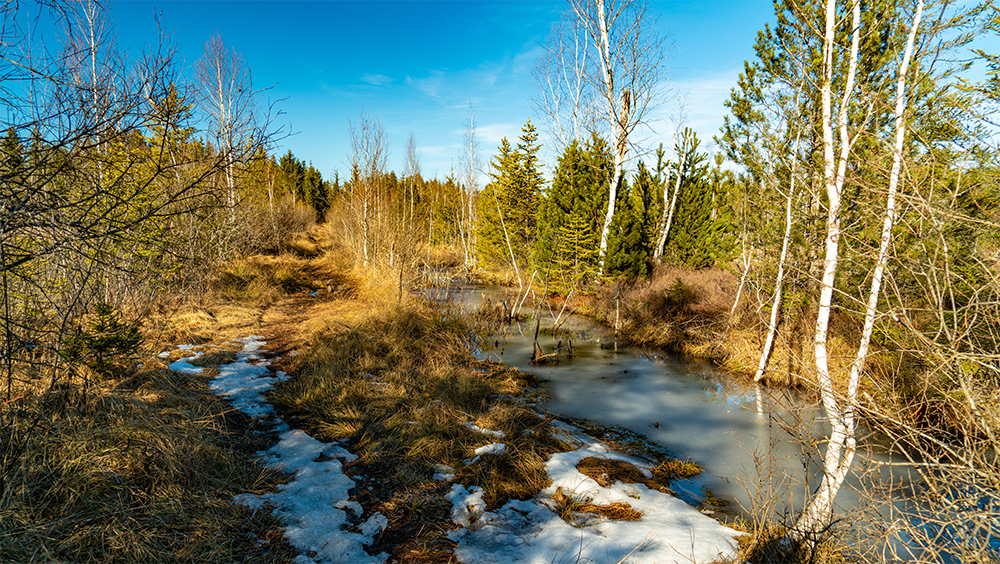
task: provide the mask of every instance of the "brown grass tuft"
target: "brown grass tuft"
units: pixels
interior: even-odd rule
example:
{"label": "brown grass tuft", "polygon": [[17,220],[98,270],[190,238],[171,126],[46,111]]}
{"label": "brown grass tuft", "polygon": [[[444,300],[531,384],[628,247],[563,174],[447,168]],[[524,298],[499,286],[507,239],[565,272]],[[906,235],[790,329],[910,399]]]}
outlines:
{"label": "brown grass tuft", "polygon": [[251,512],[232,503],[232,495],[255,491],[275,482],[277,476],[251,462],[262,446],[241,432],[247,421],[229,410],[223,402],[206,393],[207,377],[182,375],[160,367],[159,359],[145,358],[145,367],[127,380],[85,387],[75,381],[64,382],[59,393],[26,395],[15,403],[16,410],[34,412],[39,416],[28,422],[7,409],[0,413],[5,434],[26,433],[22,463],[6,466],[0,503],[0,552],[4,561],[21,562],[71,561],[76,562],[280,562],[292,557],[294,552],[282,541],[277,522],[265,512]]}
{"label": "brown grass tuft", "polygon": [[557,505],[557,510],[561,518],[574,525],[581,525],[576,514],[582,513],[602,516],[609,519],[615,520],[640,521],[644,513],[633,508],[625,502],[617,502],[601,505],[591,503],[587,500],[576,498],[566,495],[560,487],[552,498]]}
{"label": "brown grass tuft", "polygon": [[581,460],[576,467],[580,472],[596,481],[603,487],[607,487],[617,481],[625,483],[645,483],[647,479],[645,474],[632,464],[622,460],[596,457],[588,457]]}
{"label": "brown grass tuft", "polygon": [[[538,381],[503,365],[479,361],[470,354],[470,327],[458,311],[414,302],[401,306],[376,298],[344,303],[363,311],[350,323],[338,323],[314,335],[306,347],[283,366],[294,376],[270,396],[277,409],[297,417],[298,423],[325,439],[347,439],[358,460],[347,467],[374,487],[361,493],[359,501],[368,512],[380,511],[389,518],[390,526],[379,538],[378,548],[399,557],[420,553],[426,562],[443,555],[442,532],[433,523],[449,523],[449,508],[439,502],[451,484],[432,480],[436,465],[445,464],[454,469],[456,482],[483,487],[487,502],[493,508],[513,498],[528,499],[550,484],[543,463],[562,446],[549,435],[547,423],[516,398],[526,394]],[[499,441],[508,447],[502,455],[484,455],[472,463],[475,448]],[[465,423],[504,433],[502,438],[473,431]]]}

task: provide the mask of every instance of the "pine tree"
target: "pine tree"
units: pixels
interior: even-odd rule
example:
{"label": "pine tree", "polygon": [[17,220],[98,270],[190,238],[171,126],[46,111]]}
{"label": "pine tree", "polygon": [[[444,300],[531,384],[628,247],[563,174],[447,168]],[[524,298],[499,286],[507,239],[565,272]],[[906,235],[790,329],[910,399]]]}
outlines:
{"label": "pine tree", "polygon": [[516,148],[512,148],[505,137],[498,148],[499,153],[490,164],[492,181],[479,194],[476,248],[480,263],[492,268],[512,267],[516,270],[528,262],[537,234],[538,209],[544,180],[539,169],[537,135],[534,125],[528,120],[524,126]]}
{"label": "pine tree", "polygon": [[602,188],[610,181],[614,163],[608,144],[595,133],[584,147],[574,140],[560,156],[551,185],[542,198],[539,208],[537,236],[533,256],[535,267],[543,273],[551,268],[567,285],[596,274],[599,267],[599,243],[607,201],[607,191]]}

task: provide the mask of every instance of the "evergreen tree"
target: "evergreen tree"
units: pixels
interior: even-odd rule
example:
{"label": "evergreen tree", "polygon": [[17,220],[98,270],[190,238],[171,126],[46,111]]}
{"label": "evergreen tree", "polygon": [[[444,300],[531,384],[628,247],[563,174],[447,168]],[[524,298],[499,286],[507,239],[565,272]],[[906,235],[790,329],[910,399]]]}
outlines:
{"label": "evergreen tree", "polygon": [[735,244],[733,213],[729,204],[735,183],[731,173],[724,173],[721,169],[721,158],[717,159],[715,168],[710,172],[706,154],[698,152],[700,142],[695,135],[689,146],[687,171],[680,186],[674,223],[667,246],[667,253],[675,262],[690,268],[706,268],[730,257]]}
{"label": "evergreen tree", "polygon": [[615,215],[610,228],[607,255],[605,259],[604,275],[613,278],[642,276],[647,273],[650,249],[649,239],[644,232],[644,220],[646,206],[641,193],[635,186],[629,186],[623,179],[619,189]]}
{"label": "evergreen tree", "polygon": [[498,148],[499,153],[490,164],[492,181],[479,194],[476,248],[480,263],[495,268],[507,266],[523,265],[527,263],[535,243],[539,202],[544,181],[539,169],[537,135],[534,125],[528,120],[524,126],[516,148],[512,148],[505,137]]}
{"label": "evergreen tree", "polygon": [[540,272],[546,272],[551,267],[555,279],[561,279],[564,289],[579,280],[594,275],[598,269],[600,236],[607,202],[607,191],[603,189],[610,180],[614,165],[608,143],[594,133],[584,147],[575,140],[566,148],[558,160],[551,185],[544,195],[539,207],[537,235],[532,262]]}
{"label": "evergreen tree", "polygon": [[[657,223],[662,197],[661,183],[640,160],[632,186],[623,184],[610,231],[608,256],[605,261],[605,274],[612,277],[622,276],[627,277],[643,276],[648,273],[652,249],[656,234]],[[662,164],[662,153],[659,160]]]}
{"label": "evergreen tree", "polygon": [[514,156],[516,167],[514,172],[516,180],[506,186],[507,190],[503,195],[506,205],[506,218],[511,225],[512,246],[519,261],[526,262],[530,255],[537,233],[537,215],[544,179],[539,168],[538,155],[540,147],[537,142],[538,136],[536,129],[529,119],[523,127]]}
{"label": "evergreen tree", "polygon": [[517,174],[516,154],[505,136],[498,147],[499,153],[490,164],[493,170],[490,174],[493,179],[480,193],[478,201],[478,218],[476,228],[476,250],[480,264],[494,268],[500,268],[511,265],[512,244],[508,249],[512,227],[510,215],[504,212],[509,210],[509,202],[506,196],[511,191],[507,185],[512,184]]}

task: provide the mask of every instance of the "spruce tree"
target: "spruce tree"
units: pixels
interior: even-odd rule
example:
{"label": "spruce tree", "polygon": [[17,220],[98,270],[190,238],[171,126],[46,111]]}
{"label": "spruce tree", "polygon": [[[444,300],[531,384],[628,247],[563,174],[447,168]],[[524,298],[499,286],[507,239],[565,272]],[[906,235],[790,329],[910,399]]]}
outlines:
{"label": "spruce tree", "polygon": [[537,230],[538,211],[544,179],[539,169],[537,135],[534,125],[528,120],[524,126],[515,149],[506,138],[502,139],[498,154],[491,163],[491,181],[480,194],[478,203],[479,219],[477,226],[476,248],[481,264],[494,268],[513,267],[512,260],[519,265],[527,264],[534,246]]}
{"label": "spruce tree", "polygon": [[619,202],[616,206],[616,215],[610,228],[608,255],[605,261],[605,274],[611,277],[628,277],[643,276],[648,273],[653,243],[655,239],[662,197],[661,185],[641,160],[631,187],[623,184]]}
{"label": "spruce tree", "polygon": [[630,186],[623,180],[618,192],[619,199],[609,233],[608,252],[604,262],[604,275],[613,278],[642,276],[646,274],[650,247],[648,237],[645,236],[643,221],[646,206],[639,191],[634,186]]}
{"label": "spruce tree", "polygon": [[478,222],[476,226],[476,252],[481,265],[490,268],[496,269],[511,266],[511,250],[508,246],[510,235],[507,194],[511,191],[509,186],[517,175],[517,156],[505,136],[498,148],[499,152],[490,163],[492,170],[490,174],[493,180],[481,191],[478,200]]}
{"label": "spruce tree", "polygon": [[595,133],[584,147],[575,141],[568,146],[558,160],[551,185],[543,196],[539,209],[537,236],[533,258],[534,266],[542,273],[551,270],[568,285],[578,280],[595,275],[598,269],[599,243],[607,201],[607,191],[602,188],[607,185],[613,172],[613,159],[608,144]]}

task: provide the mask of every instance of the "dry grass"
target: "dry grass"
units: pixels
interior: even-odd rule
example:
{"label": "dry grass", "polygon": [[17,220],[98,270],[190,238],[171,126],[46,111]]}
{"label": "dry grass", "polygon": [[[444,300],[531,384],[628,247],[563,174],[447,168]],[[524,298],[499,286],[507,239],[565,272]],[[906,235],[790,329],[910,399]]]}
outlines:
{"label": "dry grass", "polygon": [[625,502],[615,502],[608,504],[593,504],[588,500],[566,495],[560,487],[551,499],[556,503],[557,511],[562,519],[576,526],[581,526],[586,523],[587,519],[580,519],[580,514],[599,515],[608,519],[616,520],[637,521],[641,520],[643,513],[633,508]]}
{"label": "dry grass", "polygon": [[[237,493],[261,491],[276,482],[277,476],[251,462],[257,449],[263,448],[242,430],[249,423],[206,392],[207,377],[182,375],[161,367],[158,359],[145,358],[145,368],[129,379],[84,389],[79,381],[64,382],[58,392],[24,397],[2,412],[4,435],[27,430],[25,450],[18,463],[7,467],[0,499],[0,560],[7,562],[283,562],[294,554],[284,542],[276,521],[265,513],[252,513],[230,502]],[[18,417],[18,412],[36,414],[33,418]]]}
{"label": "dry grass", "polygon": [[[359,460],[347,465],[348,472],[373,489],[362,489],[358,500],[368,513],[378,511],[389,518],[389,528],[377,538],[377,548],[407,561],[442,562],[452,557],[445,533],[450,526],[450,505],[441,501],[451,484],[432,479],[436,465],[445,464],[454,469],[456,483],[483,486],[487,503],[493,508],[513,498],[528,499],[550,483],[543,463],[563,446],[550,435],[545,421],[519,398],[537,385],[533,378],[505,366],[476,360],[470,353],[470,329],[458,311],[414,302],[398,307],[376,298],[359,303],[369,314],[315,335],[303,351],[284,366],[294,377],[272,393],[271,400],[281,411],[295,416],[298,423],[325,440],[346,439]],[[507,451],[498,455],[483,455],[473,462],[475,449],[493,442],[504,442]],[[465,423],[505,434],[501,438],[472,431]]]}
{"label": "dry grass", "polygon": [[593,479],[603,487],[607,487],[616,482],[642,484],[651,489],[673,494],[670,488],[670,484],[677,480],[687,479],[701,474],[703,470],[698,464],[688,461],[682,461],[674,459],[665,459],[651,469],[652,477],[647,477],[645,473],[631,463],[618,459],[599,457],[588,457],[581,460],[576,467],[581,473]]}

